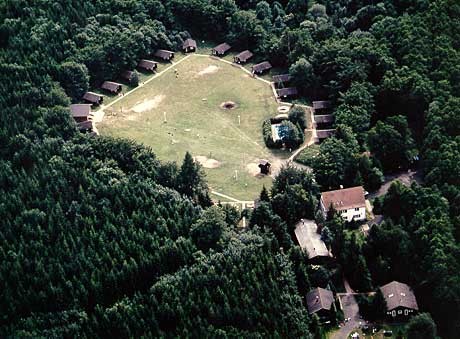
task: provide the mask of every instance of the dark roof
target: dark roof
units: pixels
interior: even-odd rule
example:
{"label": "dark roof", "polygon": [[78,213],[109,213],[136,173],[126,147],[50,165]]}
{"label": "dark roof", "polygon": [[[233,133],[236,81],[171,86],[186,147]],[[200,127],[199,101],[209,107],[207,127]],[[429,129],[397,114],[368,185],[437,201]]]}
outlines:
{"label": "dark roof", "polygon": [[91,108],[91,104],[71,104],[70,107],[71,113],[74,118],[77,118],[88,117],[90,113]]}
{"label": "dark roof", "polygon": [[138,64],[137,67],[140,68],[152,71],[157,68],[157,65],[158,63],[154,61],[142,59]]}
{"label": "dark roof", "polygon": [[277,92],[279,97],[290,96],[294,96],[298,94],[298,91],[296,87],[291,87],[287,88],[277,89]]}
{"label": "dark roof", "polygon": [[213,48],[213,50],[220,54],[227,52],[231,47],[230,45],[226,43],[223,43]]}
{"label": "dark roof", "polygon": [[77,123],[77,126],[80,131],[87,131],[92,130],[92,121],[88,120],[85,121]]}
{"label": "dark roof", "polygon": [[323,109],[330,108],[331,104],[331,102],[329,101],[313,101],[313,107],[315,110],[318,109]]}
{"label": "dark roof", "polygon": [[245,50],[236,55],[235,58],[239,59],[241,61],[245,62],[251,58],[253,57],[253,53],[248,50]]}
{"label": "dark roof", "polygon": [[197,46],[197,45],[196,41],[190,38],[189,38],[185,40],[182,47],[183,47],[183,49],[190,47],[192,47],[196,48]]}
{"label": "dark roof", "polygon": [[89,102],[98,104],[103,100],[103,96],[93,92],[87,92],[83,95],[83,99]]}
{"label": "dark roof", "polygon": [[111,92],[113,92],[115,93],[121,90],[122,86],[121,84],[114,82],[109,81],[105,81],[102,85],[101,88]]}
{"label": "dark roof", "polygon": [[335,133],[335,129],[329,129],[325,130],[316,130],[316,134],[318,139],[325,139],[334,135]]}
{"label": "dark roof", "polygon": [[314,118],[315,122],[318,123],[330,123],[334,121],[334,116],[331,114],[327,114],[329,115],[315,115]]}
{"label": "dark roof", "polygon": [[334,296],[332,291],[317,287],[317,288],[308,292],[306,298],[308,311],[310,315],[311,314],[315,313],[321,310],[331,310],[332,305],[334,301]]}
{"label": "dark roof", "polygon": [[399,307],[403,307],[418,310],[418,305],[414,294],[411,288],[406,284],[395,281],[393,281],[381,287],[379,287],[386,301],[387,306],[387,310],[390,311]]}
{"label": "dark roof", "polygon": [[321,235],[317,233],[318,227],[314,221],[310,220],[301,220],[296,226],[295,231],[295,235],[298,242],[302,250],[306,252],[309,259],[312,259],[318,257],[330,257],[331,255],[328,250],[324,242],[321,238]]}
{"label": "dark roof", "polygon": [[121,78],[122,78],[128,81],[132,81],[131,80],[134,74],[134,71],[132,71],[126,70],[121,73]]}
{"label": "dark roof", "polygon": [[165,60],[168,60],[174,56],[174,52],[166,50],[160,49],[158,49],[154,54],[154,56]]}
{"label": "dark roof", "polygon": [[262,62],[251,67],[254,72],[262,72],[264,71],[272,68],[272,65],[267,61],[263,61],[265,62]]}
{"label": "dark roof", "polygon": [[259,161],[259,166],[261,165],[263,166],[270,165],[270,162],[268,160],[262,159]]}
{"label": "dark roof", "polygon": [[286,82],[290,81],[292,77],[291,76],[290,74],[281,74],[279,75],[275,75],[272,77],[274,82],[278,83],[282,82]]}
{"label": "dark roof", "polygon": [[361,207],[365,207],[365,198],[364,194],[365,190],[362,186],[353,187],[325,192],[321,193],[321,202],[326,210],[329,210],[330,206],[332,205],[334,209],[338,211]]}

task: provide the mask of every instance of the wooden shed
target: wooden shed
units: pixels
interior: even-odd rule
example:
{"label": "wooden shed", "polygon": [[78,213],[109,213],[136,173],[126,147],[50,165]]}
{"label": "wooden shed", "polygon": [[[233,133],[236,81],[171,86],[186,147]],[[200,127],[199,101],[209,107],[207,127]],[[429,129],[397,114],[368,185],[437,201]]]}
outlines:
{"label": "wooden shed", "polygon": [[274,83],[278,85],[281,85],[286,83],[290,81],[292,77],[291,76],[290,74],[280,74],[278,75],[274,75],[272,78]]}
{"label": "wooden shed", "polygon": [[75,120],[77,122],[87,121],[91,111],[91,104],[72,104],[71,106],[70,104],[70,109],[72,116]]}
{"label": "wooden shed", "polygon": [[99,94],[92,92],[86,92],[83,96],[83,100],[90,103],[97,105],[98,105],[102,104],[103,100],[103,96]]}
{"label": "wooden shed", "polygon": [[135,74],[135,72],[133,71],[125,70],[127,71],[123,71],[120,76],[123,80],[130,82],[131,82]]}
{"label": "wooden shed", "polygon": [[253,53],[248,50],[245,50],[234,57],[234,62],[240,64],[246,63],[247,61],[253,57]]}
{"label": "wooden shed", "polygon": [[278,97],[286,98],[287,97],[293,97],[298,95],[298,91],[296,87],[290,87],[286,88],[278,89],[277,90]]}
{"label": "wooden shed", "polygon": [[184,53],[193,52],[195,52],[197,47],[197,45],[196,41],[190,38],[189,38],[185,40],[182,46],[182,49]]}
{"label": "wooden shed", "polygon": [[328,110],[331,106],[331,102],[329,101],[314,101],[312,102],[313,108],[315,112],[321,110]]}
{"label": "wooden shed", "polygon": [[154,61],[143,59],[138,63],[137,68],[140,69],[147,71],[153,72],[157,69],[158,63]]}
{"label": "wooden shed", "polygon": [[154,56],[165,61],[171,61],[174,57],[174,52],[166,50],[160,49],[158,49],[154,54]]}
{"label": "wooden shed", "polygon": [[77,123],[77,128],[78,128],[80,132],[91,132],[92,130],[92,121],[88,120],[80,122]]}
{"label": "wooden shed", "polygon": [[218,56],[222,56],[225,55],[226,52],[230,50],[231,46],[230,45],[226,43],[222,43],[212,49],[212,55]]}
{"label": "wooden shed", "polygon": [[122,85],[118,83],[109,81],[106,81],[102,84],[101,88],[109,92],[114,93],[118,93],[122,91]]}
{"label": "wooden shed", "polygon": [[260,159],[258,167],[260,168],[260,173],[263,174],[267,175],[270,174],[271,169],[271,165],[269,161],[264,159]]}
{"label": "wooden shed", "polygon": [[263,61],[265,62],[262,62],[253,66],[252,67],[252,73],[255,74],[262,74],[272,68],[272,65],[267,61]]}

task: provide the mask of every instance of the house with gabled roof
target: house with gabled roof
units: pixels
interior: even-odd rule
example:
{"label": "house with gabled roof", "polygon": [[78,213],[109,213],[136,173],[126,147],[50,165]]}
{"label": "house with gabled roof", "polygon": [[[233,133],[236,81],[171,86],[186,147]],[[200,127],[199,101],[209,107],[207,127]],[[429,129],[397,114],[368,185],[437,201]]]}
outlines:
{"label": "house with gabled roof", "polygon": [[415,295],[410,286],[404,283],[393,281],[380,287],[380,292],[381,291],[386,302],[387,308],[387,315],[393,320],[403,320],[417,313],[419,309]]}
{"label": "house with gabled roof", "polygon": [[329,211],[333,209],[339,213],[346,221],[350,222],[354,220],[359,221],[366,219],[366,212],[365,191],[362,186],[353,187],[325,192],[321,193],[320,206],[324,216],[327,217]]}
{"label": "house with gabled roof", "polygon": [[334,310],[335,305],[334,304],[334,296],[332,291],[322,288],[318,287],[307,293],[306,298],[307,307],[309,314],[316,314],[320,317],[327,317],[331,316]]}

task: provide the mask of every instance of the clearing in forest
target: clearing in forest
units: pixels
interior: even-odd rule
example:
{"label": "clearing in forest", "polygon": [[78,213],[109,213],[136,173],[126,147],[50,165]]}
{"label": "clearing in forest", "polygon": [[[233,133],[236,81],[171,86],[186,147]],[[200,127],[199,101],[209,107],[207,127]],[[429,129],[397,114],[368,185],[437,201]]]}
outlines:
{"label": "clearing in forest", "polygon": [[250,77],[242,77],[245,73],[239,68],[207,56],[191,55],[186,59],[106,109],[103,121],[97,124],[100,134],[131,139],[151,147],[160,160],[181,162],[186,151],[190,152],[198,162],[202,163],[211,189],[241,200],[251,200],[257,197],[263,185],[271,186],[272,177],[257,175],[256,165],[260,159],[267,159],[278,165],[281,160],[264,145],[261,129],[263,120],[277,114],[277,105],[269,84]]}

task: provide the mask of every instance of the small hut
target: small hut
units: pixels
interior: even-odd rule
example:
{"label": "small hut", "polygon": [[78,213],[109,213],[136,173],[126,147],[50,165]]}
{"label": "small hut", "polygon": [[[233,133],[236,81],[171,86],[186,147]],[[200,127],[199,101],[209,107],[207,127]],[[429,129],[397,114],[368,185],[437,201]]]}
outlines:
{"label": "small hut", "polygon": [[272,68],[272,65],[267,61],[263,61],[265,62],[262,62],[253,66],[252,67],[252,73],[255,74],[262,74]]}
{"label": "small hut", "polygon": [[174,57],[174,52],[166,50],[160,49],[158,49],[154,54],[155,57],[161,59],[165,61],[171,61]]}
{"label": "small hut", "polygon": [[247,62],[247,61],[253,57],[253,53],[248,50],[245,50],[234,57],[234,62],[238,64],[242,64]]}
{"label": "small hut", "polygon": [[270,174],[271,169],[271,165],[268,160],[262,159],[261,159],[258,166],[260,169],[260,173],[266,175]]}
{"label": "small hut", "polygon": [[134,76],[135,76],[135,72],[134,71],[130,71],[126,70],[127,71],[123,71],[120,76],[122,79],[128,82],[131,82]]}
{"label": "small hut", "polygon": [[103,96],[99,94],[92,92],[86,92],[83,96],[83,100],[92,104],[98,105],[102,104],[103,100]]}
{"label": "small hut", "polygon": [[323,110],[328,110],[331,106],[331,102],[329,101],[313,101],[312,104],[313,104],[313,108],[315,112]]}
{"label": "small hut", "polygon": [[80,122],[77,123],[77,128],[78,128],[80,132],[91,132],[92,130],[92,121],[88,120]]}
{"label": "small hut", "polygon": [[122,85],[118,83],[109,81],[105,81],[102,85],[101,88],[109,92],[116,94],[122,91]]}
{"label": "small hut", "polygon": [[158,63],[154,61],[143,59],[138,63],[137,68],[140,69],[141,69],[145,71],[154,72],[157,68]]}
{"label": "small hut", "polygon": [[72,116],[75,120],[77,122],[82,122],[88,120],[91,110],[91,104],[72,104],[71,106],[70,104],[70,109]]}
{"label": "small hut", "polygon": [[290,74],[282,74],[278,75],[274,75],[272,78],[274,83],[278,85],[282,85],[288,83],[291,79],[292,78]]}
{"label": "small hut", "polygon": [[334,136],[336,131],[335,129],[329,129],[325,130],[316,130],[316,142],[320,142],[327,138]]}
{"label": "small hut", "polygon": [[277,93],[279,98],[293,97],[298,95],[298,91],[296,87],[291,87],[287,88],[277,89]]}
{"label": "small hut", "polygon": [[231,46],[230,45],[226,43],[221,43],[223,44],[220,44],[214,48],[212,50],[212,55],[219,56],[223,56],[229,49],[230,51]]}
{"label": "small hut", "polygon": [[189,38],[185,40],[182,46],[182,49],[184,53],[193,52],[195,52],[197,47],[197,45],[196,41],[190,38]]}

